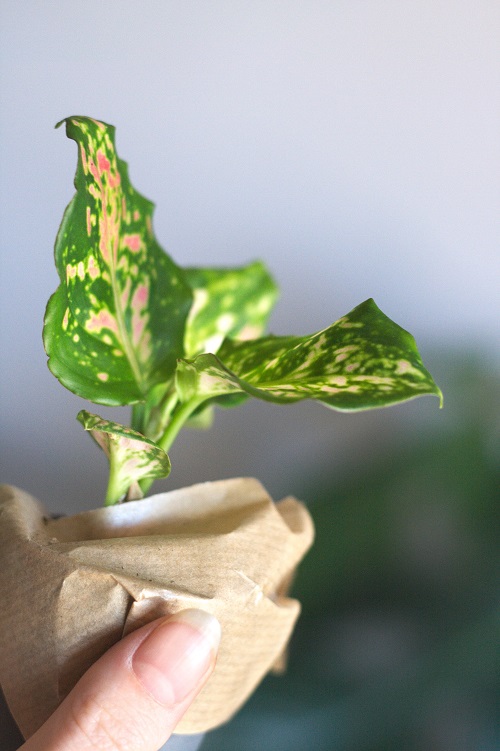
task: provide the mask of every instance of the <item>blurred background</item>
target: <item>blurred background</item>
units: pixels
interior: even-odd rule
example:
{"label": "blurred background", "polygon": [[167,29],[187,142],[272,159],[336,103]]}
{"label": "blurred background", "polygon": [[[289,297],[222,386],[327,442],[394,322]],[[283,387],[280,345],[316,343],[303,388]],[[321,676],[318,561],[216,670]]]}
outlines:
{"label": "blurred background", "polygon": [[423,0],[419,2],[319,0],[279,2],[132,0],[2,1],[0,5],[0,192],[1,262],[0,330],[2,351],[1,406],[1,480],[29,490],[53,512],[69,513],[101,505],[106,483],[105,461],[74,418],[86,404],[65,390],[48,371],[40,337],[44,307],[58,283],[51,253],[63,209],[72,196],[77,147],[53,124],[71,114],[89,115],[116,124],[119,154],[128,161],[134,187],[156,202],[155,229],[160,242],[180,265],[235,265],[265,259],[283,291],[270,327],[275,334],[307,334],[324,327],[368,297],[416,337],[425,362],[446,395],[443,411],[431,397],[370,414],[344,415],[307,403],[288,408],[248,402],[237,410],[218,413],[211,433],[186,431],[171,452],[173,473],[157,490],[231,476],[256,475],[276,499],[291,493],[307,501],[317,526],[317,541],[294,585],[304,607],[284,677],[269,677],[236,719],[208,736],[203,749],[315,751],[492,751],[500,746],[500,726],[495,708],[500,688],[499,618],[500,290],[499,220],[500,178],[500,5],[490,0]]}

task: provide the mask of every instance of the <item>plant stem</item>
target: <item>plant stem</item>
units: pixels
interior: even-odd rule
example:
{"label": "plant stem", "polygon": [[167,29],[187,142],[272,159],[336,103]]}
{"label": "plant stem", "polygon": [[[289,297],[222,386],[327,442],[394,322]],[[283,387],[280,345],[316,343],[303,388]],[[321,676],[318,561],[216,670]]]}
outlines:
{"label": "plant stem", "polygon": [[159,436],[162,436],[168,425],[172,413],[175,409],[178,402],[178,394],[173,390],[171,393],[167,393],[161,402],[156,407],[152,408],[144,427],[144,434],[156,441],[158,441]]}
{"label": "plant stem", "polygon": [[144,423],[145,405],[142,403],[139,403],[132,405],[132,414],[131,427],[141,433],[145,432],[144,431]]}
{"label": "plant stem", "polygon": [[159,438],[158,444],[164,451],[168,452],[179,432],[191,415],[206,398],[207,397],[195,397],[182,404],[174,414],[171,421],[160,439]]}
{"label": "plant stem", "polygon": [[116,460],[113,450],[111,448],[109,455],[109,477],[106,497],[105,500],[105,506],[110,506],[118,503],[123,492],[120,487],[119,479],[120,467],[119,463]]}
{"label": "plant stem", "polygon": [[[167,453],[178,434],[193,412],[205,401],[206,397],[193,398],[187,401],[178,408],[160,439],[156,441],[158,445]],[[145,494],[151,486],[154,480],[147,478],[139,483],[142,490]]]}

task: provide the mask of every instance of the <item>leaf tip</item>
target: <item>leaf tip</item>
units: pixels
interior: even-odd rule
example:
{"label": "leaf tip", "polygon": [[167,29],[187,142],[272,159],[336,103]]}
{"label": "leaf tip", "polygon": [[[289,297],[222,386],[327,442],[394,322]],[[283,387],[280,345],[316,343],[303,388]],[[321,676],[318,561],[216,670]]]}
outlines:
{"label": "leaf tip", "polygon": [[62,125],[62,124],[66,122],[66,118],[63,118],[63,119],[57,122],[54,127],[56,129],[60,128]]}

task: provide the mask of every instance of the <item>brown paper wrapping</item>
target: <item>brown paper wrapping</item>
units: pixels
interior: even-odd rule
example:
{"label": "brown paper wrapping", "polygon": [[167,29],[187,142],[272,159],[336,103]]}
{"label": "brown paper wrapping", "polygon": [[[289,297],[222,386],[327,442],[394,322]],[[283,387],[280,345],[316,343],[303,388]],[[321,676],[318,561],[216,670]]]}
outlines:
{"label": "brown paper wrapping", "polygon": [[216,615],[222,626],[222,639],[215,671],[175,731],[186,734],[207,731],[230,719],[273,665],[279,664],[300,609],[299,603],[285,595],[295,567],[313,541],[313,526],[307,510],[292,497],[275,504],[260,483],[253,479],[235,479],[197,485],[141,500],[55,520],[49,519],[38,501],[11,486],[0,486],[0,632],[0,682],[9,707],[24,736],[29,738],[50,715],[91,664],[124,635],[157,617],[195,606]]}

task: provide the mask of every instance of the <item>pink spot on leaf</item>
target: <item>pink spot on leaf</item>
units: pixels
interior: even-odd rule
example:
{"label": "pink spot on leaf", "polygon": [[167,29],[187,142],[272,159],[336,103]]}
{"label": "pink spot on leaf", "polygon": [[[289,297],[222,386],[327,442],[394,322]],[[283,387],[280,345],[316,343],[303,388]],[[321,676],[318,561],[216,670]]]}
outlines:
{"label": "pink spot on leaf", "polygon": [[132,308],[138,312],[144,309],[147,303],[149,295],[149,291],[147,286],[141,283],[137,288],[133,296],[132,301]]}
{"label": "pink spot on leaf", "polygon": [[92,313],[86,324],[86,330],[91,333],[93,332],[100,333],[103,328],[105,328],[111,331],[118,337],[118,325],[114,316],[109,311],[103,309],[96,314]]}
{"label": "pink spot on leaf", "polygon": [[397,360],[397,365],[396,374],[398,375],[402,375],[406,373],[410,370],[411,370],[411,364],[407,361],[403,360],[399,360],[398,362]]}
{"label": "pink spot on leaf", "polygon": [[136,347],[139,343],[142,337],[146,323],[146,318],[133,315],[133,330],[132,335],[134,344]]}
{"label": "pink spot on leaf", "polygon": [[109,187],[113,189],[119,186],[121,182],[121,178],[119,173],[118,172],[113,175],[110,171],[108,178]]}
{"label": "pink spot on leaf", "polygon": [[104,261],[108,264],[109,264],[110,260],[110,256],[108,246],[107,248],[106,238],[101,236],[99,244],[99,248],[102,255]]}
{"label": "pink spot on leaf", "polygon": [[149,290],[146,284],[142,284],[138,286],[133,295],[131,305],[133,313],[132,318],[132,338],[134,345],[140,349],[140,354],[143,359],[147,359],[149,355],[149,340],[145,332],[145,328],[149,317],[146,310],[149,296]]}
{"label": "pink spot on leaf", "polygon": [[100,217],[99,222],[100,238],[99,243],[99,247],[103,260],[109,265],[111,261],[111,257],[109,245],[109,229],[108,224],[105,217]]}
{"label": "pink spot on leaf", "polygon": [[95,262],[94,256],[90,256],[88,260],[88,266],[87,270],[89,275],[93,280],[99,276],[99,270]]}
{"label": "pink spot on leaf", "polygon": [[91,232],[91,213],[90,208],[91,207],[87,206],[86,211],[86,215],[87,233],[90,238]]}
{"label": "pink spot on leaf", "polygon": [[[131,457],[124,465],[124,471],[128,473],[133,473],[140,464],[141,460],[137,457]],[[125,447],[132,450],[138,446],[134,446],[132,441],[129,438],[129,446]],[[137,440],[135,443],[139,443]]]}
{"label": "pink spot on leaf", "polygon": [[127,247],[133,252],[138,252],[141,247],[141,238],[139,234],[134,234],[130,235],[125,235],[123,239],[123,244]]}
{"label": "pink spot on leaf", "polygon": [[110,162],[100,149],[97,152],[98,169],[100,173],[105,172],[109,172],[110,168]]}
{"label": "pink spot on leaf", "polygon": [[88,168],[93,177],[97,179],[98,177],[98,171],[92,158],[89,158],[88,163]]}
{"label": "pink spot on leaf", "polygon": [[81,158],[82,162],[82,166],[85,174],[89,173],[88,172],[88,166],[87,162],[86,153],[83,145],[81,143],[80,148]]}

